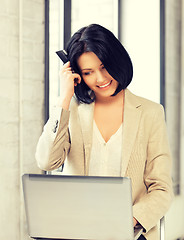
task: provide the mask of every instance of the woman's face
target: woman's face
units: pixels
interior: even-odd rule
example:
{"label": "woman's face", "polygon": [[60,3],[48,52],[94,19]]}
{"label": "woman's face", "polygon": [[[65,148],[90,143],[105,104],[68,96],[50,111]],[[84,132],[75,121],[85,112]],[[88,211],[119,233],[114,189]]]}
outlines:
{"label": "woman's face", "polygon": [[117,88],[119,83],[109,74],[98,57],[92,52],[86,52],[81,55],[78,59],[78,65],[81,71],[82,75],[84,81],[88,86],[95,94],[96,98],[100,97],[109,97],[114,94]]}

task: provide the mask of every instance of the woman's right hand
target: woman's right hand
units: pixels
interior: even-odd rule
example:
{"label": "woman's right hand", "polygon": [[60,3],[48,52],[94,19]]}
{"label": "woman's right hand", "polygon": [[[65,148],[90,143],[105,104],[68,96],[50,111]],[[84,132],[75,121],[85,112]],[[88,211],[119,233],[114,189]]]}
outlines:
{"label": "woman's right hand", "polygon": [[71,66],[70,67],[70,62],[68,62],[63,65],[63,66],[60,73],[60,95],[58,105],[67,110],[69,109],[69,107],[71,99],[74,94],[74,86],[75,86],[81,82],[81,78],[79,74],[73,72]]}

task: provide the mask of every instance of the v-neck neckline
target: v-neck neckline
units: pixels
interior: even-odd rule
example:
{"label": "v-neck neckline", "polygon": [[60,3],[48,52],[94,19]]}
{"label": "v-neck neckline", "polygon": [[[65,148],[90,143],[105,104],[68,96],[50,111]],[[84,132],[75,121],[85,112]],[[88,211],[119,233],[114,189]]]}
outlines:
{"label": "v-neck neckline", "polygon": [[112,135],[111,136],[107,142],[105,141],[96,123],[94,119],[93,123],[94,121],[94,129],[97,136],[100,142],[106,145],[110,143],[117,135],[118,137],[118,135],[121,130],[122,133],[122,128],[123,124],[122,122],[119,128],[118,128],[116,132]]}

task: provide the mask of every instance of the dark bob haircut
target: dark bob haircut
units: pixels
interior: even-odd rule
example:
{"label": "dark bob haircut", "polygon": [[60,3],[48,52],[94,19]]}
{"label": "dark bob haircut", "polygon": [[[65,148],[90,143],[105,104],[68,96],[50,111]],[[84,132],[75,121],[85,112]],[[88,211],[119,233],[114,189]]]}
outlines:
{"label": "dark bob haircut", "polygon": [[[95,53],[102,63],[108,72],[115,80],[119,82],[119,84],[116,90],[112,96],[114,96],[118,93],[123,89],[127,88],[131,81],[133,76],[133,68],[131,60],[126,50],[112,32],[105,28],[97,24],[93,24],[82,28],[75,33],[71,38],[68,43],[66,51],[67,51],[69,61],[70,61],[72,69],[77,73],[81,75],[81,72],[78,66],[77,61],[80,56],[85,52],[91,52]],[[85,83],[82,78],[82,82],[75,87],[75,94],[77,98],[80,102],[87,103],[91,103],[96,99],[93,97],[89,88]]]}

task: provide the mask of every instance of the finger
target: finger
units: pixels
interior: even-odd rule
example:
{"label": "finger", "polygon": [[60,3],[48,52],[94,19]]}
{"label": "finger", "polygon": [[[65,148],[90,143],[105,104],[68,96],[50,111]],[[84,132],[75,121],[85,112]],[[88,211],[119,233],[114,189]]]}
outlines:
{"label": "finger", "polygon": [[80,78],[78,78],[78,84],[82,83],[81,82],[81,76],[79,75]]}
{"label": "finger", "polygon": [[75,77],[74,80],[74,85],[76,86],[78,86],[76,85],[81,83],[81,76],[80,75],[75,73],[75,74],[72,75]]}
{"label": "finger", "polygon": [[64,68],[63,72],[69,72],[73,73],[73,71],[71,67],[69,67],[65,69]]}
{"label": "finger", "polygon": [[70,65],[70,61],[66,62],[63,66],[64,67],[69,67]]}
{"label": "finger", "polygon": [[63,65],[61,69],[61,72],[66,71],[64,70],[70,67],[70,61],[69,61]]}
{"label": "finger", "polygon": [[74,79],[77,79],[77,83],[80,83],[81,82],[81,78],[79,74],[75,73],[71,74],[73,75]]}

